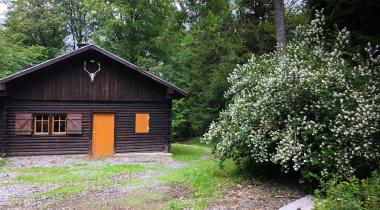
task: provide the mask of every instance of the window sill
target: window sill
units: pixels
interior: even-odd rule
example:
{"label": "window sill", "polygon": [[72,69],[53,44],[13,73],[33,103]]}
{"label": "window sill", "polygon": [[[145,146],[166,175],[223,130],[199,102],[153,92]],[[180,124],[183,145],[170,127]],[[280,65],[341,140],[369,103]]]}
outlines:
{"label": "window sill", "polygon": [[52,136],[60,136],[67,135],[66,132],[62,132],[60,133],[56,132],[55,134],[53,131]]}
{"label": "window sill", "polygon": [[34,133],[34,135],[39,136],[46,136],[50,134],[48,133]]}

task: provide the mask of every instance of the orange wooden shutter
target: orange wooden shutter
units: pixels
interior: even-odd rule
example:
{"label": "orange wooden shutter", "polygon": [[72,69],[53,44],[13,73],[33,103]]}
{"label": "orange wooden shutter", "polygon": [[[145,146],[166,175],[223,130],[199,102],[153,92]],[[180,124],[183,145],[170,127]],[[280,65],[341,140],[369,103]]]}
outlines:
{"label": "orange wooden shutter", "polygon": [[135,132],[138,133],[149,133],[149,114],[138,113],[135,117]]}
{"label": "orange wooden shutter", "polygon": [[66,133],[69,134],[82,134],[82,114],[72,113],[68,113],[66,119]]}
{"label": "orange wooden shutter", "polygon": [[32,128],[33,122],[32,124],[33,117],[31,113],[16,113],[15,122],[15,134],[18,135],[31,135],[33,130]]}

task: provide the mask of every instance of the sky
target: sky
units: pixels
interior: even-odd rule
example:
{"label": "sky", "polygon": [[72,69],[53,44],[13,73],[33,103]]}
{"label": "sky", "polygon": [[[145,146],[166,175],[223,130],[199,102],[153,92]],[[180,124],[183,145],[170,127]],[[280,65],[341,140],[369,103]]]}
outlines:
{"label": "sky", "polygon": [[5,14],[7,10],[7,7],[4,3],[0,2],[0,24],[2,24],[5,20]]}

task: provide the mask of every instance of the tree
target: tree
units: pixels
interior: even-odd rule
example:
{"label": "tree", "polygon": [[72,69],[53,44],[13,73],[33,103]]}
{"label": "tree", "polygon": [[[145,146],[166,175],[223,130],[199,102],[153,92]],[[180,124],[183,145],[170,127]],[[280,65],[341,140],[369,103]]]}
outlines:
{"label": "tree", "polygon": [[0,29],[0,77],[8,76],[9,75],[39,62],[41,62],[47,59],[44,53],[46,49],[42,47],[38,46],[24,47],[21,43],[17,43],[14,37],[15,34],[11,33],[5,29]]}
{"label": "tree", "polygon": [[85,4],[83,0],[58,0],[55,2],[55,6],[61,8],[61,14],[56,14],[62,16],[65,21],[67,26],[68,32],[71,38],[71,46],[74,51],[76,48],[78,43],[84,43],[88,42],[91,32],[89,23],[88,18],[88,12],[85,8]]}
{"label": "tree", "polygon": [[160,35],[167,32],[168,24],[171,24],[171,20],[175,8],[171,1],[167,0],[161,1],[124,1],[120,0],[112,1],[90,0],[86,2],[86,9],[91,12],[89,18],[89,22],[93,27],[93,31],[92,40],[99,45],[125,58],[134,63],[138,63],[139,58],[152,58],[158,60],[162,57],[166,57],[166,53],[163,46],[158,46]]}
{"label": "tree", "polygon": [[274,4],[275,13],[276,25],[276,38],[278,46],[279,46],[281,51],[283,51],[283,49],[282,49],[286,42],[286,38],[285,21],[285,16],[284,1],[282,0],[273,0]]}
{"label": "tree", "polygon": [[337,27],[341,29],[345,27],[351,31],[352,45],[355,51],[361,51],[368,42],[375,44],[380,44],[380,29],[377,25],[380,18],[380,4],[378,0],[368,0],[364,1],[358,0],[307,0],[306,5],[311,15],[314,14],[315,10],[321,11],[322,10],[326,17],[326,23],[330,30],[334,29]]}
{"label": "tree", "polygon": [[35,45],[44,47],[46,49],[46,53],[49,58],[56,56],[63,48],[65,46],[64,39],[66,35],[66,29],[63,24],[63,20],[61,15],[59,15],[59,9],[55,7],[52,1],[40,0],[35,0],[31,1],[25,0],[16,0],[11,5],[9,13],[7,15],[7,19],[5,25],[9,32],[15,35],[18,40],[26,46],[30,47]]}
{"label": "tree", "polygon": [[267,30],[266,26],[271,26],[274,24],[273,9],[273,4],[272,0],[240,0],[236,2],[236,19],[234,22],[234,32],[233,37],[235,37],[237,42],[240,42],[244,48],[241,50],[244,52],[246,59],[249,59],[251,53],[259,53],[270,52],[275,46],[275,37],[273,38],[270,30]]}
{"label": "tree", "polygon": [[182,47],[178,54],[188,76],[187,81],[189,94],[186,100],[186,104],[181,112],[186,115],[187,122],[182,123],[188,127],[183,126],[180,133],[187,136],[199,136],[204,132],[210,122],[216,117],[218,112],[224,107],[223,93],[227,86],[226,77],[234,64],[239,62],[239,43],[235,42],[233,38],[233,32],[234,24],[230,5],[228,0],[216,0],[207,2],[189,1],[185,1],[181,9],[186,12],[185,25],[188,27],[185,35],[181,42]]}
{"label": "tree", "polygon": [[218,112],[225,108],[225,100],[223,95],[228,86],[226,78],[235,65],[239,63],[244,63],[252,52],[260,53],[264,51],[268,51],[274,48],[275,42],[274,38],[268,32],[264,30],[263,25],[266,21],[271,21],[273,6],[272,2],[267,0],[257,0],[253,1],[241,0],[232,2],[227,0],[197,1],[190,0],[186,1],[181,1],[180,8],[180,21],[185,27],[183,30],[184,35],[180,43],[181,48],[174,56],[178,57],[185,74],[185,78],[187,89],[189,94],[185,102],[173,107],[178,108],[178,112],[187,117],[180,117],[182,123],[178,132],[183,136],[198,136],[205,132],[210,122],[217,117]]}

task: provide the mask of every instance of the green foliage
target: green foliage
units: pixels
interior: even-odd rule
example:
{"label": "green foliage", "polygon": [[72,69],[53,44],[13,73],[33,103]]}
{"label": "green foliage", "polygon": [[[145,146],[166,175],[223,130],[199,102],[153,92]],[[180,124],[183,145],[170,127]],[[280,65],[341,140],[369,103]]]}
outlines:
{"label": "green foliage", "polygon": [[[327,210],[331,209],[338,210],[377,210],[380,206],[380,175],[378,172],[374,172],[371,177],[366,179],[360,180],[355,177],[351,177],[346,181],[338,183],[337,179],[330,180],[324,187],[326,192],[326,197],[322,200],[317,200],[315,203],[315,210]],[[316,196],[321,196],[321,191],[316,191]]]}
{"label": "green foliage", "polygon": [[173,102],[172,108],[172,112],[174,113],[172,117],[172,135],[177,138],[179,137],[190,136],[190,133],[188,128],[192,125],[191,124],[189,120],[190,110],[187,106],[188,105],[185,99],[181,99]]}
{"label": "green foliage", "polygon": [[380,44],[380,29],[376,26],[380,17],[380,13],[378,12],[380,9],[380,5],[378,0],[368,0],[364,1],[360,0],[308,0],[306,5],[308,10],[310,14],[314,14],[315,10],[323,10],[324,14],[326,15],[327,23],[330,28],[335,28],[337,27],[341,29],[345,27],[352,32],[352,41],[351,48],[348,52],[357,51],[362,52],[363,47],[367,45],[368,41],[374,44]]}
{"label": "green foliage", "polygon": [[66,35],[66,29],[64,24],[64,20],[60,14],[60,8],[54,6],[53,1],[37,0],[30,1],[26,0],[16,0],[11,5],[10,11],[7,15],[6,26],[10,33],[24,45],[29,47],[34,46],[41,46],[46,48],[46,55],[50,58],[54,57],[59,53],[60,53],[64,46],[64,39]]}
{"label": "green foliage", "polygon": [[3,77],[16,72],[39,62],[44,61],[47,57],[45,56],[46,52],[46,48],[38,46],[34,46],[26,47],[16,41],[10,32],[3,29],[0,29],[0,77]]}
{"label": "green foliage", "polygon": [[170,28],[174,24],[171,20],[175,11],[174,6],[169,0],[159,1],[116,1],[108,2],[96,0],[88,0],[86,3],[86,10],[91,11],[89,19],[96,29],[91,38],[101,46],[125,58],[134,63],[139,63],[139,58],[149,59],[150,58],[159,60],[166,58],[166,52],[165,48],[170,40],[169,34]]}
{"label": "green foliage", "polygon": [[222,95],[228,87],[226,78],[235,64],[245,62],[249,53],[253,51],[260,52],[273,48],[274,44],[274,39],[261,27],[262,21],[269,19],[268,15],[271,8],[270,4],[264,3],[270,1],[239,1],[232,3],[227,0],[212,0],[214,1],[199,2],[185,1],[181,6],[187,13],[184,19],[189,28],[181,42],[182,47],[178,53],[181,62],[189,76],[187,81],[189,94],[184,105],[175,110],[174,114],[180,113],[181,127],[176,127],[178,135],[187,136],[198,136],[202,134],[210,123],[225,106],[225,101]]}
{"label": "green foliage", "polygon": [[72,48],[76,50],[76,45],[79,43],[84,43],[88,42],[90,36],[91,30],[91,26],[88,19],[89,11],[85,9],[85,1],[81,0],[53,0],[52,2],[59,11],[58,15],[63,18],[67,26],[67,30],[66,34],[72,38]]}

